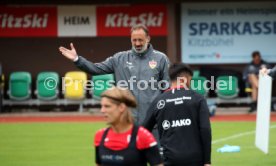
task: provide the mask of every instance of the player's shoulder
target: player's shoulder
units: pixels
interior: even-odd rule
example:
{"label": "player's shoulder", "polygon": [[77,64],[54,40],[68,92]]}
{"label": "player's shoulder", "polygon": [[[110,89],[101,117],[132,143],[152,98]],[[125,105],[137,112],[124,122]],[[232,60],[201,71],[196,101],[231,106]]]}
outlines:
{"label": "player's shoulder", "polygon": [[186,94],[184,95],[188,97],[190,96],[192,100],[193,99],[198,101],[205,100],[205,97],[194,90],[190,89],[191,90],[186,90],[182,91]]}
{"label": "player's shoulder", "polygon": [[101,129],[100,129],[96,132],[95,137],[96,140],[100,140],[102,137],[104,133],[107,128],[103,128]]}
{"label": "player's shoulder", "polygon": [[190,89],[191,90],[187,91],[191,96],[194,96],[198,98],[203,98],[205,97],[194,90]]}
{"label": "player's shoulder", "polygon": [[158,56],[165,57],[167,57],[166,54],[160,51],[153,49],[152,53],[153,51],[153,55],[154,54]]}
{"label": "player's shoulder", "polygon": [[122,51],[118,52],[113,55],[113,59],[117,61],[118,62],[126,61],[128,58],[128,56],[131,56],[131,50],[126,50],[128,51]]}
{"label": "player's shoulder", "polygon": [[140,136],[148,136],[152,135],[151,132],[150,132],[145,128],[143,126],[139,126],[137,135]]}
{"label": "player's shoulder", "polygon": [[99,130],[95,133],[94,140],[94,144],[95,146],[99,146],[103,135],[106,129],[107,128],[104,128]]}
{"label": "player's shoulder", "polygon": [[127,51],[120,51],[114,54],[114,56],[122,56],[130,53],[130,50],[125,50]]}
{"label": "player's shoulder", "polygon": [[153,49],[152,54],[153,54],[152,57],[153,55],[156,59],[160,59],[160,61],[163,61],[169,63],[169,60],[166,54],[160,51]]}
{"label": "player's shoulder", "polygon": [[157,103],[161,101],[159,100],[166,100],[164,99],[169,98],[167,97],[171,95],[170,92],[166,91],[164,92],[159,95],[153,100],[152,104],[157,104]]}
{"label": "player's shoulder", "polygon": [[146,149],[157,145],[157,143],[154,137],[151,132],[149,132],[146,128],[142,127],[139,127],[137,135],[137,148],[140,149]]}

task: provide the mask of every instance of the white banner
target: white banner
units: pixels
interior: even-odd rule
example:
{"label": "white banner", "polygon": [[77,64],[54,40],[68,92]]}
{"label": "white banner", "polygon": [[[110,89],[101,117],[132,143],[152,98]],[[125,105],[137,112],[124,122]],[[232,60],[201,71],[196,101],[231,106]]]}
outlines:
{"label": "white banner", "polygon": [[209,64],[242,63],[249,63],[251,60],[251,53],[256,50],[260,51],[264,60],[271,62],[276,62],[276,2],[252,2],[248,3],[244,2],[245,3],[183,3],[181,9],[181,38],[182,60],[183,62],[193,64]]}
{"label": "white banner", "polygon": [[262,151],[267,154],[269,149],[269,137],[270,119],[271,105],[272,85],[272,79],[270,76],[264,75],[266,76],[259,75],[259,79],[258,98],[257,111],[256,130],[255,143],[256,147],[260,149]]}
{"label": "white banner", "polygon": [[96,6],[89,5],[85,6],[81,6],[77,5],[79,6],[58,6],[58,35],[59,37],[66,36],[84,36],[82,37],[96,36]]}

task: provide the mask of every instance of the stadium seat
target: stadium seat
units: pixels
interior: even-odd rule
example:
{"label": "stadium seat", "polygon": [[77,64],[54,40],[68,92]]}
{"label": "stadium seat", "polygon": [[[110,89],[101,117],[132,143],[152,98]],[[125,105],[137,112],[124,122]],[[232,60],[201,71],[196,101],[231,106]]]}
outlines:
{"label": "stadium seat", "polygon": [[86,88],[85,88],[87,80],[87,76],[85,72],[79,71],[70,71],[65,74],[65,76],[63,84],[63,90],[64,96],[66,99],[81,100],[85,98],[86,94]]}
{"label": "stadium seat", "polygon": [[216,92],[218,96],[219,97],[225,99],[229,99],[237,97],[239,92],[238,83],[238,78],[235,76],[219,76],[216,80]]}
{"label": "stadium seat", "polygon": [[57,98],[58,97],[59,79],[59,75],[55,72],[42,72],[38,74],[36,82],[36,94],[38,99],[43,100],[52,100]]}
{"label": "stadium seat", "polygon": [[112,74],[105,74],[103,75],[97,75],[92,77],[93,84],[94,86],[93,85],[92,95],[94,99],[100,99],[101,94],[106,90],[111,87],[115,84],[114,75]]}
{"label": "stadium seat", "polygon": [[31,96],[31,82],[32,84],[31,74],[28,72],[14,72],[10,74],[9,85],[8,96],[9,94],[10,99],[17,100],[25,100],[30,98]]}
{"label": "stadium seat", "polygon": [[205,97],[207,97],[208,93],[208,90],[204,88],[204,84],[206,86],[204,83],[207,79],[205,77],[201,76],[193,76],[191,82],[191,89],[204,96]]}

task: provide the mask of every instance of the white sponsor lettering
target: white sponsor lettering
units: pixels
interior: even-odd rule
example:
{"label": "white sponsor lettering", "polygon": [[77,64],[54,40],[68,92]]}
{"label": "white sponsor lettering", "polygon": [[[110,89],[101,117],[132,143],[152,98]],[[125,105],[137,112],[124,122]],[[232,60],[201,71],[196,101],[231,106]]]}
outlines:
{"label": "white sponsor lettering", "polygon": [[0,14],[0,28],[46,28],[48,23],[48,14],[46,13],[42,15],[44,16],[38,16],[38,14],[36,13],[30,14],[26,14],[23,16],[19,17],[15,17],[14,15],[4,13],[6,14]]}
{"label": "white sponsor lettering", "polygon": [[178,127],[183,126],[187,126],[191,125],[191,120],[189,119],[182,119],[180,120],[173,120],[172,122],[172,126],[170,127]]}
{"label": "white sponsor lettering", "polygon": [[101,158],[105,160],[113,160],[113,155],[102,155]]}
{"label": "white sponsor lettering", "polygon": [[178,100],[180,101],[175,101],[175,105],[182,104],[183,104],[183,100]]}
{"label": "white sponsor lettering", "polygon": [[191,100],[191,97],[183,96],[183,100]]}
{"label": "white sponsor lettering", "polygon": [[172,128],[184,126],[190,126],[191,124],[191,120],[189,119],[182,119],[178,120],[172,120],[171,124],[168,120],[164,120],[162,123],[162,126],[164,130],[166,130],[172,127]]}
{"label": "white sponsor lettering", "polygon": [[173,102],[176,104],[174,105],[183,104],[183,101],[186,100],[191,100],[191,97],[190,96],[186,97],[188,96],[182,96],[184,97],[180,97],[172,99],[167,99],[166,102],[170,103],[168,102]]}
{"label": "white sponsor lettering", "polygon": [[118,155],[103,155],[102,154],[101,159],[106,160],[110,160],[123,161],[124,160],[124,156]]}
{"label": "white sponsor lettering", "polygon": [[119,160],[123,161],[124,160],[124,156],[118,155],[116,155],[115,158],[115,160]]}
{"label": "white sponsor lettering", "polygon": [[169,102],[167,103],[172,102],[178,101],[183,99],[181,98],[176,98],[172,99],[167,99],[166,102]]}
{"label": "white sponsor lettering", "polygon": [[141,13],[140,15],[134,16],[129,16],[128,14],[122,13],[108,14],[105,22],[105,26],[108,27],[131,27],[136,24],[140,23],[144,24],[149,27],[161,27],[162,25],[164,13],[162,12],[157,13],[159,14],[154,14],[150,12],[148,13]]}

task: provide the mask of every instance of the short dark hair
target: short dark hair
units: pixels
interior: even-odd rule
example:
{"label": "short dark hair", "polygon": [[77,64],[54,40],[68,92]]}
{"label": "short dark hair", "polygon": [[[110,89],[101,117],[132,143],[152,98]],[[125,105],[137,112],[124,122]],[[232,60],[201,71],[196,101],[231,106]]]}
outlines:
{"label": "short dark hair", "polygon": [[189,76],[193,76],[193,72],[189,66],[183,63],[174,63],[176,64],[172,64],[169,68],[169,76],[171,81],[173,81],[177,80],[177,76],[178,77],[182,74],[188,74]]}
{"label": "short dark hair", "polygon": [[131,33],[135,30],[141,29],[145,32],[146,36],[149,36],[149,31],[147,27],[143,24],[137,24],[133,26],[132,25],[131,32]]}
{"label": "short dark hair", "polygon": [[261,55],[259,51],[254,51],[252,54],[252,58],[255,58],[257,56],[261,57]]}

